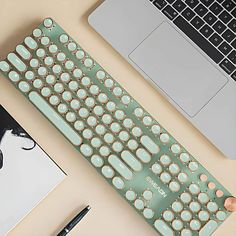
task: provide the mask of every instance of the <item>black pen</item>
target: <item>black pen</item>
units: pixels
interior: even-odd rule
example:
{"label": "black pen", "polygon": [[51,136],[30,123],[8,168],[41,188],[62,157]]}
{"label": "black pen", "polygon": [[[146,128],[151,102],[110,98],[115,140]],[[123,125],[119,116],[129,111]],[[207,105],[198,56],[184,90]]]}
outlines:
{"label": "black pen", "polygon": [[69,222],[57,236],[64,236],[68,234],[81,220],[88,212],[91,208],[92,207],[88,206],[86,207],[76,216]]}

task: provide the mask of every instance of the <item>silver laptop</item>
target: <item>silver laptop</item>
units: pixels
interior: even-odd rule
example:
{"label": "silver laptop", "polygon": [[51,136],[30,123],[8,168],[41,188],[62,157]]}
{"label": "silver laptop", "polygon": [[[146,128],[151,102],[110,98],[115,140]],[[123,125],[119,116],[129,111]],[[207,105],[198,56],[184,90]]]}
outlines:
{"label": "silver laptop", "polygon": [[231,0],[184,0],[105,0],[89,17],[89,24],[100,34],[132,65],[149,81],[193,124],[227,157],[231,159],[236,159],[236,33],[236,3]]}

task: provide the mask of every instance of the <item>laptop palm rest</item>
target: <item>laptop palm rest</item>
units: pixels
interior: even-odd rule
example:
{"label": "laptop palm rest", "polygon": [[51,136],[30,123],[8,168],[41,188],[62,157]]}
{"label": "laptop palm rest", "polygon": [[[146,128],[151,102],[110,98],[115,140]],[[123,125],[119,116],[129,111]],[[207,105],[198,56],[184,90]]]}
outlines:
{"label": "laptop palm rest", "polygon": [[207,104],[228,81],[228,79],[222,74],[198,51],[176,30],[166,22],[164,22],[155,30],[128,56],[154,83],[172,100],[191,117],[195,116],[200,111],[203,106]]}

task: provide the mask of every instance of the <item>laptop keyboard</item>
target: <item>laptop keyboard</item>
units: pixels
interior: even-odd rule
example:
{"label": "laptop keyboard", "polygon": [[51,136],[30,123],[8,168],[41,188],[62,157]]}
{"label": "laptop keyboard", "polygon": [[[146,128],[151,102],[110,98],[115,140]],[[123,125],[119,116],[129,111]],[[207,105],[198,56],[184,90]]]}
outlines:
{"label": "laptop keyboard", "polygon": [[148,0],[167,17],[182,31],[198,46],[216,63],[228,74],[236,81],[236,3],[231,0],[187,0],[183,1],[179,0]]}

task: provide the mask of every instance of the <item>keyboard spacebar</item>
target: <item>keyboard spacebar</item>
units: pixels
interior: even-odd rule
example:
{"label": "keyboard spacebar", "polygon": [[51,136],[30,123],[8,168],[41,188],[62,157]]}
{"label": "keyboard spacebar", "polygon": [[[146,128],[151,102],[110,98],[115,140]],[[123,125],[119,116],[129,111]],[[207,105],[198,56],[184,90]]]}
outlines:
{"label": "keyboard spacebar", "polygon": [[224,57],[221,53],[204,38],[199,32],[195,29],[183,18],[179,16],[174,20],[175,25],[181,30],[197,45],[214,61],[217,63],[219,63]]}
{"label": "keyboard spacebar", "polygon": [[80,136],[63,120],[53,109],[38,93],[33,91],[29,94],[29,98],[32,103],[52,122],[69,140],[72,144],[76,145],[76,146],[81,144],[82,142],[82,140]]}

